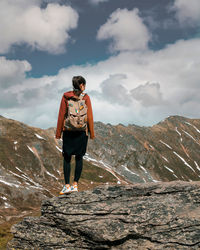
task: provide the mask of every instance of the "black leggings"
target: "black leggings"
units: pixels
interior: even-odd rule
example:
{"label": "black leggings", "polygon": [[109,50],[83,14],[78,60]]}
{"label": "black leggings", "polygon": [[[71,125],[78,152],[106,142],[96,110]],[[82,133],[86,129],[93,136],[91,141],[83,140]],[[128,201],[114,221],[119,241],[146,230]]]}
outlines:
{"label": "black leggings", "polygon": [[[64,174],[65,184],[69,184],[70,183],[70,179],[71,165],[70,166],[71,159],[71,155],[63,154],[64,158],[63,166]],[[81,175],[83,164],[83,156],[81,155],[76,155],[75,158],[76,165],[75,166],[75,170],[74,181],[77,182],[79,181]]]}

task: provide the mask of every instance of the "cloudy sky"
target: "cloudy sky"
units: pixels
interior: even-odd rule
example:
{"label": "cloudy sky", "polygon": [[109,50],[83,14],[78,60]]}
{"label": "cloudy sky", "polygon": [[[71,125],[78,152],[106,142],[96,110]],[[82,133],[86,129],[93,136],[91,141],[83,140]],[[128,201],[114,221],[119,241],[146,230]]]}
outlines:
{"label": "cloudy sky", "polygon": [[0,0],[0,114],[8,118],[16,119],[32,126],[44,128],[56,126],[59,107],[61,98],[64,92],[71,90],[71,80],[74,75],[82,75],[87,80],[86,91],[90,96],[93,106],[94,120],[114,124],[134,124],[142,126],[151,126],[171,115],[179,115],[191,118],[200,118],[200,0],[56,0]]}

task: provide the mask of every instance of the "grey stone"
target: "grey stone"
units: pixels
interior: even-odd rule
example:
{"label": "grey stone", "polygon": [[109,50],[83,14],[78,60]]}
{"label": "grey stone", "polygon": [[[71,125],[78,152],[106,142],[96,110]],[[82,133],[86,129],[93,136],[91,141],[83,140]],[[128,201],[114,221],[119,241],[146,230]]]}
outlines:
{"label": "grey stone", "polygon": [[41,209],[41,216],[36,218],[32,217],[25,218],[22,222],[13,226],[12,231],[14,238],[8,244],[8,249],[113,249],[153,249],[200,249],[200,182],[187,182],[178,181],[174,182],[164,182],[140,184],[122,186],[122,185],[111,186],[105,185],[91,190],[69,194],[60,197],[56,197],[43,201]]}

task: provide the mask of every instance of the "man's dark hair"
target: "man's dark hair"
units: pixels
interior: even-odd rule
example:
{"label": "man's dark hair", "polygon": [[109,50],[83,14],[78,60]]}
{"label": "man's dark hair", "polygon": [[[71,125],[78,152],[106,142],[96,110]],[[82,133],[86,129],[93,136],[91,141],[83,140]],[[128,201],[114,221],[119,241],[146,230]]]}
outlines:
{"label": "man's dark hair", "polygon": [[85,86],[86,83],[86,80],[81,76],[75,76],[72,78],[72,82],[73,88],[75,91],[80,91],[80,85],[82,82]]}

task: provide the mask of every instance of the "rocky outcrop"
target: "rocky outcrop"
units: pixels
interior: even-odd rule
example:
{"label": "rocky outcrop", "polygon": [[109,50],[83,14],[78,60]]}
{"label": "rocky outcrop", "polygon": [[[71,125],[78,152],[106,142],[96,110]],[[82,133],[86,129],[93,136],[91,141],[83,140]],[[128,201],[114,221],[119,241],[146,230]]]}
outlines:
{"label": "rocky outcrop", "polygon": [[112,186],[106,185],[90,190],[77,193],[73,193],[60,197],[55,197],[43,202],[40,217],[27,217],[20,223],[12,227],[13,239],[8,245],[8,249],[127,249],[200,249],[200,182],[186,182],[178,181],[176,182],[161,183],[163,182],[129,185],[124,186],[120,185]]}

